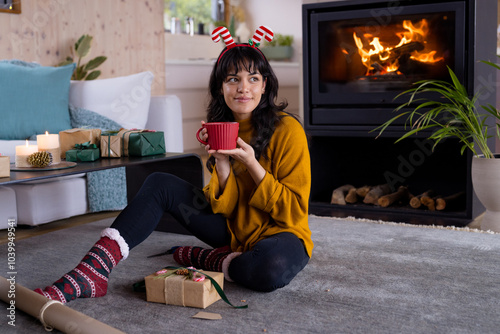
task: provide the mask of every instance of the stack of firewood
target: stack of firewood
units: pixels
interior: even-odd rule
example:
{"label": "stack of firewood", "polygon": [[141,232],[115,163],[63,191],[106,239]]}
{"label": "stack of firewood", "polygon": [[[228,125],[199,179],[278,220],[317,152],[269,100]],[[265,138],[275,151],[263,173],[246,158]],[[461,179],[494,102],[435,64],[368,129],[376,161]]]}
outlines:
{"label": "stack of firewood", "polygon": [[384,207],[388,207],[392,205],[409,206],[416,209],[423,208],[433,211],[438,210],[464,208],[465,204],[465,192],[460,192],[447,196],[436,195],[433,190],[428,190],[418,195],[413,195],[406,186],[401,186],[395,191],[387,184],[383,184],[375,186],[364,186],[357,188],[349,184],[337,188],[333,191],[331,199],[331,204],[336,204],[343,205],[361,202],[365,204],[370,204]]}

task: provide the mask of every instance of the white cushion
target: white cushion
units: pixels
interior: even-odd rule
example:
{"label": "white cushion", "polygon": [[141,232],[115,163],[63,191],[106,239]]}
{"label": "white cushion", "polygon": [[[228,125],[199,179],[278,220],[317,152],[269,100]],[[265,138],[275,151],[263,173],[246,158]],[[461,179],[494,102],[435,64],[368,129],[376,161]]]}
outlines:
{"label": "white cushion", "polygon": [[148,129],[160,131],[164,131],[166,152],[183,152],[183,135],[182,116],[181,101],[176,95],[165,95],[163,96],[152,96],[148,120],[146,127]]}
{"label": "white cushion", "polygon": [[[15,162],[15,147],[18,146],[24,145],[26,144],[26,140],[0,140],[0,154],[4,156],[8,156],[10,157],[10,161],[11,163]],[[29,145],[36,145],[36,140],[34,141],[29,141]]]}
{"label": "white cushion", "polygon": [[88,81],[71,81],[69,97],[69,103],[73,106],[93,111],[116,122],[125,128],[130,129],[136,128],[141,129],[145,129],[148,116],[151,94],[151,86],[154,76],[152,72],[147,71],[136,74],[116,78],[92,80]]}
{"label": "white cushion", "polygon": [[0,229],[7,229],[9,226],[9,220],[13,221],[14,223],[17,222],[16,198],[14,190],[8,187],[0,186]]}
{"label": "white cushion", "polygon": [[88,201],[87,203],[86,179],[82,177],[76,177],[52,182],[33,184],[16,184],[9,186],[15,191],[17,204],[18,225],[37,225],[47,223],[53,221],[87,213]]}

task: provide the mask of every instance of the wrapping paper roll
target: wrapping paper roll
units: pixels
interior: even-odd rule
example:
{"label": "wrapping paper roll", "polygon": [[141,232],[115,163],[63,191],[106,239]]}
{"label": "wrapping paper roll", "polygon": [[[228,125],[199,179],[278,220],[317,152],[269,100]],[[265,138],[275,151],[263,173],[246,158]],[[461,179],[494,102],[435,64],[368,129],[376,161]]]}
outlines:
{"label": "wrapping paper roll", "polygon": [[15,294],[15,311],[20,310],[28,314],[41,320],[46,325],[65,333],[84,333],[92,334],[99,333],[116,334],[121,333],[125,333],[70,308],[60,303],[54,302],[41,295],[18,284],[11,286],[11,282],[5,278],[0,276],[0,299],[10,306],[11,302],[7,295],[11,294]]}

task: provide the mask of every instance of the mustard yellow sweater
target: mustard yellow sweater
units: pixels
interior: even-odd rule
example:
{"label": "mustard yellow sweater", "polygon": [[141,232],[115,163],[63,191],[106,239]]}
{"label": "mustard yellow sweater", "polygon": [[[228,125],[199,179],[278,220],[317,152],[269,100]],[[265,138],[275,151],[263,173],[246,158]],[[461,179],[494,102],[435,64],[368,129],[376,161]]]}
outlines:
{"label": "mustard yellow sweater", "polygon": [[[284,116],[278,125],[270,141],[267,151],[268,159],[261,157],[259,161],[267,172],[260,184],[256,185],[245,166],[238,162],[234,162],[223,193],[220,190],[217,173],[215,167],[211,179],[204,189],[205,196],[211,204],[214,213],[223,214],[227,219],[227,225],[231,235],[231,247],[233,251],[248,251],[259,241],[278,233],[287,232],[295,234],[303,243],[310,258],[313,246],[311,234],[308,224],[308,206],[311,183],[310,159],[306,136],[301,124],[291,116]],[[250,143],[253,131],[250,119],[239,122],[239,135],[246,143]]]}

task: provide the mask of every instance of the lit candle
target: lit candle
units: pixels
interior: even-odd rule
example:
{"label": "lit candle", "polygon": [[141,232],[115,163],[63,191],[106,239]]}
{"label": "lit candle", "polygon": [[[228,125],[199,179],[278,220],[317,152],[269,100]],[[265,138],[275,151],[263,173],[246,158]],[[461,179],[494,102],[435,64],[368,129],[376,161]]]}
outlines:
{"label": "lit candle", "polygon": [[32,166],[28,163],[27,159],[30,154],[37,152],[38,152],[38,146],[36,145],[29,145],[29,143],[27,139],[26,141],[26,145],[20,145],[16,146],[15,166],[18,167],[28,167]]}
{"label": "lit candle", "polygon": [[44,134],[37,135],[37,142],[39,151],[44,151],[52,154],[52,164],[59,164],[61,161],[60,155],[60,151],[59,134],[49,134],[47,130]]}
{"label": "lit candle", "polygon": [[38,146],[36,145],[29,145],[29,143],[27,139],[25,145],[22,145],[16,146],[16,156],[28,156],[33,153],[38,152]]}
{"label": "lit candle", "polygon": [[49,134],[46,130],[45,134],[37,135],[37,144],[40,151],[59,148],[59,135],[57,134]]}

